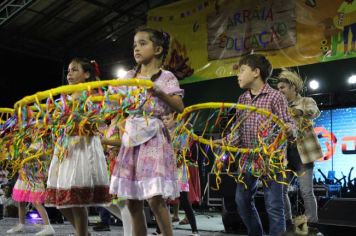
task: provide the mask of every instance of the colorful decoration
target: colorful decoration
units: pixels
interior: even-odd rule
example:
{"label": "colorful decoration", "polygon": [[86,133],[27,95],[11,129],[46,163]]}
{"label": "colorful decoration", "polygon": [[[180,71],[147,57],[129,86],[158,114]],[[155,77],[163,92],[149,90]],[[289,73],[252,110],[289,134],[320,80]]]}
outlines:
{"label": "colorful decoration", "polygon": [[[219,174],[223,171],[225,171],[239,182],[244,183],[242,174],[248,172],[257,177],[263,177],[264,183],[267,180],[273,180],[279,182],[277,175],[281,173],[284,177],[286,172],[290,171],[285,168],[285,155],[287,139],[284,123],[269,111],[241,104],[229,103],[218,103],[211,102],[191,106],[186,108],[182,114],[178,116],[179,125],[176,130],[176,135],[186,135],[186,144],[188,144],[193,140],[201,143],[200,150],[207,159],[209,163],[208,151],[213,156],[214,162],[212,172],[216,174],[217,178],[217,189],[221,181]],[[258,140],[254,143],[253,148],[239,146],[238,141],[241,138],[239,133],[243,123],[250,115],[256,113],[263,118],[260,126],[257,131]],[[258,171],[254,167],[257,162],[264,167],[262,171]],[[232,172],[234,168],[239,170],[239,175],[235,178]],[[242,165],[241,161],[241,157],[245,157],[248,161]],[[215,134],[214,139],[211,134]],[[234,166],[237,162],[238,166]]]}
{"label": "colorful decoration", "polygon": [[[150,102],[150,97],[147,93],[147,88],[152,87],[152,82],[147,80],[131,79],[123,79],[121,80],[98,81],[79,84],[62,86],[57,88],[39,92],[31,96],[27,96],[15,103],[14,109],[6,109],[4,108],[0,110],[2,121],[0,128],[0,164],[11,170],[13,176],[20,170],[21,177],[28,180],[38,177],[43,177],[47,170],[48,165],[55,148],[61,159],[68,150],[68,137],[74,135],[85,136],[100,135],[103,133],[101,126],[105,126],[114,116],[120,116],[124,118],[125,114],[131,114],[139,111],[141,107]],[[113,94],[112,92],[115,88],[120,88]]]}
{"label": "colorful decoration", "polygon": [[[138,113],[147,119],[151,114],[142,114],[142,106],[155,106],[147,89],[153,86],[152,80],[127,79],[122,80],[99,81],[73,85],[68,85],[40,92],[26,97],[15,103],[14,109],[4,109],[0,110],[3,120],[0,131],[0,164],[10,167],[14,174],[21,170],[20,174],[22,178],[30,181],[36,178],[45,178],[50,160],[55,149],[60,160],[65,157],[68,150],[70,136],[82,136],[105,135],[108,124],[114,119],[115,123],[122,124],[128,115]],[[216,173],[218,186],[221,181],[219,174],[224,170],[232,176],[234,166],[241,171],[235,180],[243,183],[243,173],[248,172],[265,180],[278,181],[276,175],[287,172],[284,161],[286,145],[285,127],[282,121],[270,112],[255,107],[232,103],[217,103],[211,102],[187,107],[177,119],[178,125],[172,138],[174,147],[179,150],[179,158],[178,163],[188,165],[186,156],[190,154],[191,143],[195,141],[201,143],[200,150],[209,161],[208,152],[212,154],[214,162],[212,172]],[[238,141],[241,135],[239,133],[244,122],[250,115],[257,115],[262,122],[256,131],[258,139],[254,141],[253,148],[239,146]],[[264,167],[261,171],[254,168],[256,162]],[[248,161],[242,165],[240,157],[245,157]]]}

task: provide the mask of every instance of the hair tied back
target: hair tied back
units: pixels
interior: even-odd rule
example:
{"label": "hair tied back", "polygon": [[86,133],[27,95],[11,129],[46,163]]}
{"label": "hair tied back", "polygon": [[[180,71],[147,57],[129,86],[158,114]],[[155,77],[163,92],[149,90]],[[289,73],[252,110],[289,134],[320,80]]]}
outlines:
{"label": "hair tied back", "polygon": [[99,64],[94,60],[92,60],[90,61],[94,68],[95,74],[96,77],[100,77],[101,73],[100,74]]}

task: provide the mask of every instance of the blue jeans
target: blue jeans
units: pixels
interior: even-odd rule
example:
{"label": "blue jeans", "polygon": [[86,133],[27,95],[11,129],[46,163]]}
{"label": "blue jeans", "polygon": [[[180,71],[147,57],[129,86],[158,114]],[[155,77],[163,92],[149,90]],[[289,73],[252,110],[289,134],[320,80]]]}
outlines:
{"label": "blue jeans", "polygon": [[[258,178],[255,177],[248,173],[247,173],[244,180],[247,185],[247,189],[246,190],[243,184],[237,184],[235,199],[240,216],[248,230],[248,236],[261,236],[264,234],[262,224],[258,213],[255,204],[254,198],[257,190]],[[268,187],[264,187],[264,199],[266,210],[269,220],[269,236],[277,236],[285,232],[286,228],[284,216],[284,209],[282,189],[282,185],[277,183],[273,181],[268,181]]]}
{"label": "blue jeans", "polygon": [[99,207],[99,215],[102,223],[107,224],[105,225],[110,225],[110,218],[111,214],[108,210],[103,207]]}

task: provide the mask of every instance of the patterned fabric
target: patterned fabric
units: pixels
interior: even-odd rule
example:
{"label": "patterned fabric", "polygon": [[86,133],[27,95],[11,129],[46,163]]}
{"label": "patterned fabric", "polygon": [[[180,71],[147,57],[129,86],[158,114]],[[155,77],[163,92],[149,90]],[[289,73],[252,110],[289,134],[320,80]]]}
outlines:
{"label": "patterned fabric", "polygon": [[51,203],[59,208],[64,208],[69,205],[77,206],[81,206],[102,205],[98,203],[104,203],[108,202],[108,190],[109,190],[108,186],[95,186],[93,187],[73,187],[70,189],[58,189],[50,188],[46,190],[47,197],[46,198],[47,205],[52,205]]}
{"label": "patterned fabric", "polygon": [[[45,181],[47,177],[48,166],[49,160],[48,156],[43,155],[38,159],[26,162],[20,170],[19,175],[12,192],[12,198],[17,202],[22,202],[41,203],[41,204],[45,202]],[[40,148],[44,144],[46,148],[49,142],[38,141],[40,142],[32,143],[28,146],[28,151],[32,149],[35,154]]]}
{"label": "patterned fabric", "polygon": [[303,115],[298,117],[290,112],[292,117],[295,122],[297,126],[297,137],[296,142],[299,155],[303,164],[311,163],[319,159],[323,156],[322,150],[319,142],[314,131],[313,124],[313,119],[317,118],[320,114],[320,112],[315,101],[311,98],[307,97],[301,97],[299,94],[296,99],[291,103],[289,105],[290,108],[301,110],[303,113]]}
{"label": "patterned fabric", "polygon": [[187,166],[188,166],[184,157],[181,152],[183,148],[186,148],[187,136],[181,135],[175,135],[175,133],[174,132],[177,126],[175,124],[175,126],[170,129],[169,128],[169,133],[172,140],[173,147],[176,161],[177,161],[177,168],[178,180],[180,191],[181,192],[189,192],[189,186],[188,173]]}
{"label": "patterned fabric", "polygon": [[[162,72],[160,76],[154,82],[161,90],[167,94],[172,95],[178,95],[182,97],[184,96],[184,90],[179,87],[179,83],[177,79],[174,75],[174,74],[169,71],[165,70],[162,70]],[[153,99],[153,103],[148,104],[143,107],[142,111],[149,115],[152,111],[153,112],[153,116],[159,116],[167,114],[173,111],[166,103],[157,97],[154,96],[150,99]],[[126,78],[133,78],[136,72],[132,70],[127,73]],[[151,78],[141,76],[139,79],[143,79],[148,80]]]}
{"label": "patterned fabric", "polygon": [[177,167],[177,170],[180,192],[189,192],[189,181],[188,177],[187,168],[186,164],[181,164],[181,165]]}
{"label": "patterned fabric", "polygon": [[[119,152],[119,147],[115,146],[105,145],[107,146],[104,146],[106,157],[107,163],[109,167],[109,176],[111,176],[115,164],[115,160]],[[113,118],[110,125],[107,129],[105,135],[104,133],[105,138],[109,139],[110,140],[120,140],[119,120],[120,115],[117,115],[117,116]]]}
{"label": "patterned fabric", "polygon": [[160,122],[158,118],[152,117],[147,118],[143,116],[139,116],[135,115],[136,116],[131,116],[126,119],[125,126],[125,131],[122,136],[121,138],[122,144],[123,145],[127,147],[132,147],[137,146],[146,142],[150,139],[154,137],[157,133],[160,127]]}
{"label": "patterned fabric", "polygon": [[[271,111],[273,114],[278,116],[283,122],[291,124],[294,128],[294,123],[288,113],[288,104],[286,98],[278,91],[272,88],[267,84],[265,84],[260,91],[256,96],[252,98],[250,91],[247,91],[240,96],[238,103],[258,107],[256,108],[265,109]],[[263,136],[263,131],[268,131],[269,127],[264,127],[269,120],[268,117],[259,114],[255,112],[251,112],[244,110],[240,110],[238,116],[243,117],[244,121],[242,122],[235,141],[239,144],[240,147],[247,148],[256,148],[258,144],[258,134]],[[240,159],[240,166],[242,167],[242,171],[245,171],[246,166],[250,158],[253,158],[253,168],[255,172],[263,172],[264,166],[264,160],[256,155],[242,155]],[[261,126],[266,128],[263,130],[261,130]]]}
{"label": "patterned fabric", "polygon": [[45,189],[44,182],[39,182],[30,184],[28,181],[22,181],[21,178],[18,178],[12,192],[12,199],[17,202],[23,202],[40,203],[44,203],[45,199]]}
{"label": "patterned fabric", "polygon": [[61,161],[57,158],[59,150],[55,149],[53,158],[50,167],[48,175],[46,194],[46,206],[57,206],[57,208],[79,207],[90,206],[103,206],[109,204],[111,200],[111,197],[109,193],[109,179],[107,166],[103,150],[99,136],[70,136],[68,139],[68,149],[64,157]]}
{"label": "patterned fabric", "polygon": [[119,154],[117,158],[111,179],[110,192],[124,198],[141,200],[150,198],[157,195],[161,195],[165,198],[175,198],[179,196],[179,191],[177,175],[176,162],[175,158],[174,158],[172,145],[168,141],[168,137],[165,136],[163,130],[163,123],[157,135],[145,143],[135,147],[129,147],[121,146]]}
{"label": "patterned fabric", "polygon": [[[126,147],[122,145],[118,156],[117,157],[111,180],[110,189],[110,193],[130,199],[136,199],[140,200],[147,199],[157,195],[161,195],[165,198],[169,198],[173,199],[179,196],[179,190],[177,176],[176,161],[174,156],[173,149],[168,132],[165,128],[163,122],[159,119],[157,119],[159,129],[156,135],[144,143],[134,147]],[[175,94],[183,97],[183,90],[179,88],[179,83],[175,76],[169,71],[162,70],[161,74],[154,82],[164,93],[171,95]],[[165,102],[154,96],[153,103],[146,104],[142,109],[142,113],[150,114],[152,112],[153,116],[158,118],[162,115],[166,114],[172,111],[170,107]],[[131,71],[127,73],[126,78],[130,78],[134,77],[135,72]],[[140,77],[140,79],[150,79],[145,77]]]}

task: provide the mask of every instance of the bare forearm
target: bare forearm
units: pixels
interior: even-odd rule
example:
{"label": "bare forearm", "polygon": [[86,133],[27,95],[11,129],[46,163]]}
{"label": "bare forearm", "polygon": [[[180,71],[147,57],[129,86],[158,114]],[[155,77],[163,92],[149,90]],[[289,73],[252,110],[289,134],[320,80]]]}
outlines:
{"label": "bare forearm", "polygon": [[121,146],[121,141],[119,140],[109,140],[111,139],[102,138],[101,141],[102,144],[104,145],[117,146]]}
{"label": "bare forearm", "polygon": [[173,110],[179,113],[183,112],[184,109],[184,105],[181,97],[177,95],[169,95],[163,92],[157,95],[160,99],[167,103]]}

